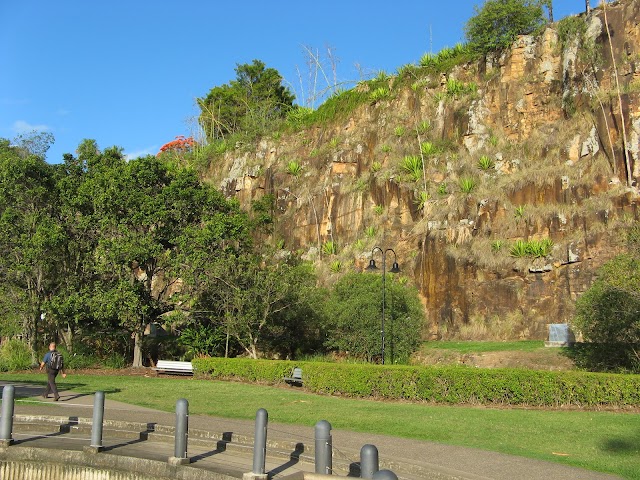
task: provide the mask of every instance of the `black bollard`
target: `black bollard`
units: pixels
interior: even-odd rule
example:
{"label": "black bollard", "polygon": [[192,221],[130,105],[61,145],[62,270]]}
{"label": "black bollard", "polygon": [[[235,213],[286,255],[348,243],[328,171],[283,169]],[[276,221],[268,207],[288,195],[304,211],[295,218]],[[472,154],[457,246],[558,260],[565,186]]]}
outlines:
{"label": "black bollard", "polygon": [[94,398],[94,402],[92,426],[91,447],[97,449],[99,452],[102,448],[102,442],[103,426],[104,412],[105,394],[101,391],[96,391]]}
{"label": "black bollard", "polygon": [[8,446],[13,443],[12,434],[14,407],[14,401],[15,389],[13,385],[5,385],[3,389],[2,400],[2,406],[0,424],[0,446]]}
{"label": "black bollard", "polygon": [[174,457],[169,458],[169,463],[173,465],[182,465],[190,463],[190,460],[187,455],[188,431],[188,401],[185,399],[178,399],[176,405],[176,416],[175,439]]}
{"label": "black bollard", "polygon": [[379,471],[379,458],[378,449],[374,445],[366,444],[361,448],[360,455],[360,478],[372,479],[375,473]]}
{"label": "black bollard", "polygon": [[319,474],[330,475],[332,474],[332,448],[331,425],[327,420],[320,420],[315,427],[315,473]]}
{"label": "black bollard", "polygon": [[262,408],[256,412],[255,429],[255,433],[253,457],[253,475],[265,475],[266,453],[267,429],[268,417],[268,412]]}
{"label": "black bollard", "polygon": [[398,479],[397,475],[393,472],[389,470],[380,470],[374,474],[372,478],[374,480],[398,480]]}

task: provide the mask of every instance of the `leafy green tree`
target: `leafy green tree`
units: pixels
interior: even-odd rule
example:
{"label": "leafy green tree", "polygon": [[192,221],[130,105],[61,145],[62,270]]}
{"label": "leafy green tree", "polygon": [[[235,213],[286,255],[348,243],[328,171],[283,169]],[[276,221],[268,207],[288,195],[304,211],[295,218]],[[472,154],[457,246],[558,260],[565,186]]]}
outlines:
{"label": "leafy green tree", "polygon": [[531,34],[545,24],[545,19],[541,0],[487,0],[481,8],[474,7],[476,14],[470,18],[465,26],[465,33],[469,46],[478,53],[484,54],[509,48],[519,35]]}
{"label": "leafy green tree", "polygon": [[[98,279],[95,252],[101,235],[100,220],[95,211],[94,189],[90,187],[97,162],[101,155],[94,140],[84,140],[78,148],[79,156],[64,154],[62,163],[55,166],[56,193],[58,201],[58,214],[60,223],[65,233],[66,240],[62,250],[58,274],[59,289],[48,298],[45,306],[49,322],[57,331],[69,351],[73,351],[75,332],[83,326],[85,330],[94,323],[90,307],[94,284]],[[109,326],[108,331],[114,330]]]}
{"label": "leafy green tree", "polygon": [[[118,312],[118,321],[131,331],[135,339],[134,354],[134,366],[141,366],[141,342],[145,324],[174,309],[171,296],[186,264],[194,262],[194,253],[204,240],[205,248],[212,248],[224,242],[233,242],[236,235],[245,236],[244,216],[238,214],[237,208],[228,203],[220,193],[200,183],[194,172],[168,166],[152,155],[125,162],[118,163],[97,178],[100,189],[93,196],[101,199],[100,206],[105,209],[100,216],[103,234],[97,246],[97,256],[102,260],[97,269],[111,287],[104,290],[110,294],[104,301],[105,305],[127,305],[126,312]],[[194,232],[204,233],[197,236]]]}
{"label": "leafy green tree", "polygon": [[326,301],[327,291],[323,288],[317,286],[317,278],[311,264],[288,260],[288,273],[280,279],[285,282],[294,282],[290,294],[290,305],[273,313],[270,325],[265,331],[263,337],[263,345],[267,352],[277,355],[281,358],[297,358],[308,354],[323,353],[327,350],[323,346],[324,334],[324,326],[323,305]]}
{"label": "leafy green tree", "polygon": [[189,292],[183,292],[181,277],[189,271],[189,265],[206,265],[216,253],[229,248],[242,248],[249,240],[246,216],[234,202],[228,202],[221,193],[201,183],[194,172],[168,164],[153,156],[126,161],[120,148],[112,147],[100,152],[94,140],[85,140],[78,148],[78,156],[66,155],[64,164],[58,167],[56,174],[59,209],[58,214],[67,238],[60,256],[60,286],[57,293],[49,297],[46,306],[59,329],[65,325],[69,344],[72,331],[80,329],[120,333],[124,328],[134,340],[133,350],[134,366],[142,365],[143,332],[148,323],[159,320],[176,308]]}
{"label": "leafy green tree", "polygon": [[289,89],[282,84],[283,79],[277,70],[268,67],[262,62],[256,59],[250,64],[236,65],[236,79],[225,85],[214,87],[206,97],[197,99],[201,111],[199,121],[209,140],[221,139],[231,134],[242,132],[252,135],[263,133],[278,120],[284,118],[289,110],[293,108],[294,96]]}
{"label": "leafy green tree", "polygon": [[0,302],[0,309],[13,321],[20,319],[22,326],[21,330],[33,351],[37,346],[38,325],[44,314],[43,303],[56,291],[62,248],[66,241],[65,234],[59,223],[55,190],[54,169],[40,156],[31,154],[25,155],[23,148],[10,146],[8,140],[0,140],[0,252],[0,280],[2,284]]}
{"label": "leafy green tree", "polygon": [[[343,276],[336,284],[326,304],[326,314],[327,329],[325,345],[330,349],[369,361],[377,359],[381,353],[382,277],[378,275],[363,273],[354,273]],[[424,315],[415,290],[399,283],[388,276],[386,283],[385,334],[385,355],[392,362],[405,362],[421,342],[421,327]]]}
{"label": "leafy green tree", "polygon": [[618,256],[603,266],[600,270],[597,278],[592,285],[576,302],[576,314],[572,325],[582,333],[586,343],[577,347],[574,355],[581,365],[594,370],[623,369],[640,372],[640,296],[640,227],[635,227],[629,234],[629,253]]}
{"label": "leafy green tree", "polygon": [[228,253],[213,259],[204,269],[197,272],[206,288],[201,290],[197,309],[210,311],[219,321],[244,352],[252,358],[258,358],[261,354],[280,353],[287,355],[297,350],[298,344],[304,342],[293,333],[297,324],[306,322],[304,316],[310,313],[309,300],[315,287],[315,276],[307,265],[284,259],[269,262],[261,256],[248,252],[240,254]]}

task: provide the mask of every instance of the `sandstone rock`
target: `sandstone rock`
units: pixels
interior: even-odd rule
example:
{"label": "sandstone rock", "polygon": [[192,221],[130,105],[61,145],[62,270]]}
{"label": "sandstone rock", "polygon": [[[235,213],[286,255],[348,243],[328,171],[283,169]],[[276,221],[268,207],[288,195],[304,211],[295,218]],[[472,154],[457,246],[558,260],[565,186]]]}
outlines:
{"label": "sandstone rock", "polygon": [[599,141],[597,136],[597,132],[595,126],[594,126],[591,131],[589,136],[582,144],[580,153],[580,157],[584,157],[590,154],[593,156],[600,150]]}
{"label": "sandstone rock", "polygon": [[568,246],[567,251],[567,257],[568,263],[574,263],[579,261],[580,259],[579,255],[577,252],[576,247],[573,243]]}
{"label": "sandstone rock", "polygon": [[633,177],[640,177],[640,113],[634,118],[632,118],[631,122],[632,128],[630,136],[630,149],[629,147],[630,154],[634,162],[634,166]]}
{"label": "sandstone rock", "polygon": [[[277,233],[293,251],[305,251],[305,260],[318,261],[320,245],[333,238],[345,246],[360,238],[366,227],[375,224],[383,238],[404,258],[413,258],[412,277],[422,296],[428,319],[424,329],[440,337],[453,334],[475,318],[485,325],[495,318],[513,318],[513,337],[545,338],[547,322],[561,323],[571,319],[575,299],[589,287],[599,266],[619,252],[615,219],[622,215],[634,215],[640,205],[636,188],[627,195],[619,194],[618,184],[626,179],[620,146],[620,116],[616,102],[605,105],[606,123],[585,85],[578,42],[568,44],[563,52],[558,52],[557,26],[552,25],[540,37],[520,37],[512,49],[499,56],[489,55],[484,64],[457,68],[449,77],[483,86],[472,98],[433,100],[446,85],[447,77],[427,79],[420,91],[399,90],[390,107],[363,105],[331,125],[318,126],[276,141],[263,139],[252,154],[230,150],[217,167],[215,180],[227,195],[235,195],[246,208],[259,190],[277,195]],[[397,173],[398,158],[416,152],[415,138],[396,138],[392,129],[401,125],[410,133],[425,119],[431,120],[430,137],[447,143],[447,152],[430,161],[427,176],[431,195],[442,181],[453,187],[446,196],[435,196],[420,213],[415,205],[416,184],[403,184]],[[637,57],[640,52],[640,0],[611,3],[609,21],[614,28],[614,56],[623,60],[620,71],[630,73],[622,81],[625,88],[632,77],[639,78]],[[492,240],[548,238],[557,243],[552,258],[536,263],[493,254],[488,246]],[[631,88],[624,98],[634,177],[640,177],[640,96]],[[601,167],[599,138],[608,143],[608,127],[612,135],[618,163],[612,162],[612,170],[590,175]],[[603,65],[595,76],[602,93],[614,91],[609,52],[602,49]],[[454,186],[458,178],[471,171],[482,188],[463,198]],[[588,20],[587,34],[603,49],[601,14],[596,8]],[[286,158],[305,158],[305,174],[295,179],[283,173],[282,161]],[[495,173],[486,177],[473,162],[478,152],[495,157]],[[527,204],[528,218],[515,222],[513,207]],[[370,176],[373,161],[383,164],[382,171]],[[566,117],[562,106],[574,108],[579,114]],[[583,118],[595,118],[596,127],[584,127]],[[374,215],[374,206],[384,207],[384,215]],[[392,147],[391,153],[380,153],[383,143]],[[328,148],[331,138],[339,138],[341,144]],[[540,180],[539,167],[548,178]],[[491,181],[501,190],[494,193]],[[368,89],[365,81],[357,89]],[[310,156],[312,149],[322,153]],[[592,208],[605,202],[607,207]]]}
{"label": "sandstone rock", "polygon": [[580,135],[578,134],[573,137],[573,138],[567,148],[567,152],[569,160],[574,163],[579,160],[580,156]]}

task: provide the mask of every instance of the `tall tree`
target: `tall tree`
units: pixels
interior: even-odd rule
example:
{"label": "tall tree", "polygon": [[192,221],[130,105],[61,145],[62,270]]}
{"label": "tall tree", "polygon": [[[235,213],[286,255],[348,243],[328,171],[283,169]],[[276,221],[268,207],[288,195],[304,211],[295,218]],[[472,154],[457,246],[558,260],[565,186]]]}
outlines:
{"label": "tall tree", "polygon": [[[213,217],[225,214],[233,217],[233,209],[220,194],[201,184],[193,172],[170,167],[152,155],[127,162],[116,163],[97,179],[100,189],[94,196],[102,199],[100,204],[107,207],[102,216],[103,235],[98,244],[98,253],[102,261],[98,269],[110,287],[110,303],[121,303],[130,306],[118,316],[119,323],[130,330],[135,340],[134,351],[134,366],[142,366],[141,341],[145,325],[173,308],[170,296],[181,273],[182,266],[178,261],[181,255],[187,259],[191,257],[190,251],[196,246],[185,241],[184,236],[195,237],[190,233],[194,229],[208,228]],[[216,223],[224,240],[232,241],[232,235],[222,224]]]}
{"label": "tall tree", "polygon": [[485,54],[490,52],[503,50],[511,46],[518,35],[531,34],[545,23],[544,14],[541,2],[537,0],[487,0],[481,8],[475,7],[476,15],[470,18],[465,26],[465,33],[470,47],[478,53]]}
{"label": "tall tree", "polygon": [[250,358],[258,358],[261,354],[278,352],[289,356],[305,340],[289,334],[297,327],[291,323],[290,313],[300,325],[306,320],[302,317],[308,315],[309,311],[308,307],[315,284],[315,277],[308,266],[283,259],[276,261],[268,261],[262,257],[249,252],[238,255],[232,253],[219,257],[209,264],[209,268],[199,273],[207,276],[206,284],[207,288],[202,290],[198,307],[210,311],[217,317],[228,333]]}
{"label": "tall tree", "polygon": [[94,141],[86,140],[78,147],[78,157],[65,156],[65,162],[58,170],[58,189],[61,201],[60,214],[68,239],[60,271],[64,276],[62,294],[50,298],[49,307],[55,317],[69,325],[67,332],[84,325],[110,332],[115,328],[127,330],[133,339],[134,366],[142,366],[142,339],[145,326],[174,309],[182,285],[181,277],[186,272],[189,262],[210,262],[210,257],[198,257],[197,252],[218,247],[227,242],[232,245],[242,245],[248,237],[245,217],[234,203],[227,202],[221,193],[200,182],[194,172],[170,165],[153,156],[126,161],[120,148],[114,147],[100,151]]}
{"label": "tall tree", "polygon": [[0,278],[3,283],[1,303],[3,310],[10,312],[11,316],[21,318],[23,332],[34,351],[37,346],[38,324],[44,313],[43,304],[58,287],[58,270],[61,250],[66,241],[64,233],[58,221],[57,203],[53,168],[40,156],[31,154],[26,155],[19,147],[10,147],[8,140],[0,140],[0,249],[3,253],[0,257]]}
{"label": "tall tree", "polygon": [[238,64],[235,70],[237,78],[228,84],[213,88],[206,97],[198,99],[198,104],[201,110],[199,121],[209,140],[224,138],[228,135],[242,131],[249,134],[261,134],[277,120],[283,118],[293,106],[294,96],[289,89],[282,84],[283,79],[277,70],[268,67],[262,62],[256,59],[250,64]]}
{"label": "tall tree", "polygon": [[46,153],[55,141],[55,139],[52,133],[45,131],[35,131],[35,130],[28,133],[21,134],[16,137],[13,142],[18,148],[19,153],[24,156],[31,155],[35,155],[43,159],[46,157]]}

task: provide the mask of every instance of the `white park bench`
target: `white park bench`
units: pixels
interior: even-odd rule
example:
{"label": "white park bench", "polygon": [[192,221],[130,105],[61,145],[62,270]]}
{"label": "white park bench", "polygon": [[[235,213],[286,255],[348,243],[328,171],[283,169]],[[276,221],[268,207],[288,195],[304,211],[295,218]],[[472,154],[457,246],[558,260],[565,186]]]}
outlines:
{"label": "white park bench", "polygon": [[189,375],[193,375],[193,367],[191,363],[192,362],[182,361],[158,360],[157,364],[153,369],[159,374],[165,373],[174,374]]}

